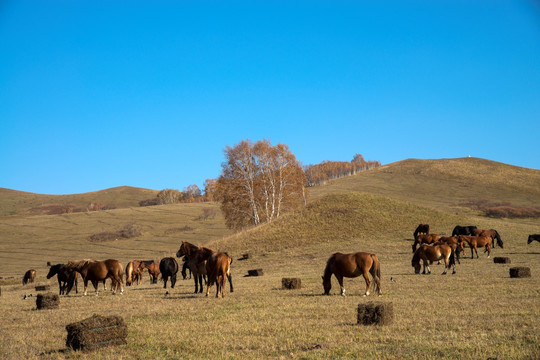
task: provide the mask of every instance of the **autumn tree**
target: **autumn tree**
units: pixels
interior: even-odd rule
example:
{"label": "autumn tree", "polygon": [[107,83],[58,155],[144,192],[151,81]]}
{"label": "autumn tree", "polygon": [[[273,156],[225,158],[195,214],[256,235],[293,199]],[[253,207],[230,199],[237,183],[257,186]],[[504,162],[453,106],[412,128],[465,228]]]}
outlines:
{"label": "autumn tree", "polygon": [[217,182],[214,194],[217,200],[221,202],[221,208],[225,216],[227,226],[231,228],[241,228],[248,225],[257,225],[265,222],[269,222],[280,216],[284,211],[295,208],[305,202],[305,175],[294,155],[285,144],[278,144],[274,146],[267,140],[260,141],[253,143],[248,140],[244,140],[232,147],[227,146],[224,151],[226,160],[222,165],[222,173]]}

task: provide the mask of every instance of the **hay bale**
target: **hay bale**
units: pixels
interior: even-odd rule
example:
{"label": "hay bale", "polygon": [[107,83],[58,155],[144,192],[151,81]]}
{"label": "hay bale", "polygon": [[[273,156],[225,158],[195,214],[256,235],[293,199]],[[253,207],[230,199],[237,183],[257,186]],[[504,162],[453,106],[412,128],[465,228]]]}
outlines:
{"label": "hay bale", "polygon": [[38,310],[45,309],[55,309],[59,307],[60,299],[58,294],[47,293],[45,294],[38,294],[36,300],[36,305]]}
{"label": "hay bale", "polygon": [[494,257],[494,263],[506,264],[510,264],[511,262],[509,257]]}
{"label": "hay bale", "polygon": [[531,273],[530,268],[526,267],[512,267],[514,268],[510,268],[510,277],[513,278],[520,278],[531,277]]}
{"label": "hay bale", "polygon": [[242,257],[238,258],[239,261],[248,260],[250,256],[249,255],[247,252],[246,254],[242,254]]}
{"label": "hay bale", "polygon": [[37,285],[36,287],[35,285],[35,290],[38,291],[46,291],[50,290],[50,285]]}
{"label": "hay bale", "polygon": [[107,346],[127,344],[127,336],[128,332],[127,327],[123,318],[119,316],[110,316],[106,317],[95,314],[91,317],[78,322],[72,323],[66,326],[67,333],[66,346],[75,350],[90,351]]}
{"label": "hay bale", "polygon": [[282,289],[300,289],[301,287],[301,279],[299,278],[282,278]]}
{"label": "hay bale", "polygon": [[264,276],[263,269],[254,269],[252,270],[248,270],[248,276]]}
{"label": "hay bale", "polygon": [[357,323],[364,325],[388,325],[392,324],[394,316],[393,307],[393,303],[391,302],[384,303],[380,302],[369,302],[367,303],[359,303],[358,308]]}

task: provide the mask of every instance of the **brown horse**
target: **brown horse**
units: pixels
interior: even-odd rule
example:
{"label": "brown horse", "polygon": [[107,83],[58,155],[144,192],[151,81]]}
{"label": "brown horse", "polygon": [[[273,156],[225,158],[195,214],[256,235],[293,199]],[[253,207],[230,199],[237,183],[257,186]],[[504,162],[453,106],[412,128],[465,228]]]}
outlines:
{"label": "brown horse", "polygon": [[416,238],[418,235],[419,234],[429,234],[430,228],[429,224],[419,224],[415,230],[413,236],[416,240]]}
{"label": "brown horse", "polygon": [[498,245],[502,248],[504,248],[503,246],[503,242],[497,230],[493,229],[486,230],[482,229],[475,229],[471,235],[476,236],[487,236],[491,237],[493,246],[494,248],[496,243]]}
{"label": "brown horse", "polygon": [[25,285],[29,283],[33,283],[35,280],[36,274],[36,270],[34,269],[29,269],[24,275],[22,280],[22,284]]}
{"label": "brown horse", "polygon": [[[365,296],[369,295],[370,283],[377,290],[380,297],[382,294],[380,283],[381,277],[379,258],[375,254],[360,252],[347,254],[335,253],[328,259],[327,264],[322,277],[323,282],[324,294],[329,295],[331,288],[331,278],[334,274],[341,286],[341,295],[345,297],[345,289],[343,285],[343,277],[354,278],[363,275],[366,285]],[[373,276],[373,283],[370,282],[369,273]]]}
{"label": "brown horse", "polygon": [[155,260],[148,260],[144,261],[144,260],[140,262],[139,267],[139,271],[142,273],[144,269],[147,269],[150,276],[150,283],[155,284],[157,284],[158,279],[160,274],[159,263],[154,261]]}
{"label": "brown horse", "polygon": [[215,251],[205,247],[200,247],[200,257],[206,261],[206,271],[208,279],[207,282],[207,287],[206,296],[209,296],[210,287],[216,282],[216,298],[221,294],[222,299],[224,296],[224,291],[225,279],[231,277],[230,272],[230,266],[232,262],[232,258],[227,253]]}
{"label": "brown horse", "polygon": [[88,281],[91,281],[96,291],[96,297],[98,294],[98,282],[104,281],[109,277],[112,281],[112,286],[113,294],[115,294],[119,285],[120,287],[120,293],[123,294],[123,283],[122,279],[123,275],[123,266],[118,260],[112,259],[101,261],[88,261],[90,260],[75,262],[68,262],[68,267],[80,273],[84,283],[84,295],[87,295],[87,291]]}
{"label": "brown horse", "polygon": [[49,279],[56,275],[58,280],[59,288],[59,295],[68,295],[72,288],[67,286],[71,283],[74,283],[76,293],[78,293],[78,289],[77,282],[78,273],[64,264],[60,264],[52,265],[49,261],[47,264],[50,268],[48,273],[46,277]]}
{"label": "brown horse", "polygon": [[460,255],[462,252],[464,256],[465,254],[465,250],[463,244],[463,242],[459,242],[457,236],[453,236],[449,237],[445,236],[441,236],[437,242],[432,244],[433,245],[437,245],[446,244],[452,247],[453,251],[454,250],[457,262],[460,264]]}
{"label": "brown horse", "polygon": [[478,259],[479,258],[477,250],[478,247],[485,247],[484,253],[487,252],[488,254],[488,258],[490,258],[491,248],[493,240],[490,236],[470,236],[460,235],[457,240],[462,243],[467,242],[471,250],[471,258],[474,258],[474,253],[476,253]]}
{"label": "brown horse", "polygon": [[128,263],[125,270],[126,280],[126,286],[131,286],[133,282],[137,281],[137,285],[141,284],[142,278],[142,269],[140,268],[141,260],[133,260]]}
{"label": "brown horse", "polygon": [[428,274],[431,274],[431,271],[429,267],[429,263],[433,261],[444,260],[445,264],[445,271],[441,274],[445,275],[448,269],[452,266],[453,270],[452,274],[455,274],[455,254],[453,249],[448,245],[444,244],[440,245],[436,245],[430,246],[431,245],[422,244],[415,252],[412,259],[411,264],[414,267],[416,275],[420,273],[421,267],[420,261],[423,260],[423,274],[426,274],[426,268]]}
{"label": "brown horse", "polygon": [[437,234],[421,234],[416,237],[413,245],[412,246],[412,250],[413,254],[416,251],[417,245],[422,244],[432,244],[438,241],[439,239],[439,235]]}

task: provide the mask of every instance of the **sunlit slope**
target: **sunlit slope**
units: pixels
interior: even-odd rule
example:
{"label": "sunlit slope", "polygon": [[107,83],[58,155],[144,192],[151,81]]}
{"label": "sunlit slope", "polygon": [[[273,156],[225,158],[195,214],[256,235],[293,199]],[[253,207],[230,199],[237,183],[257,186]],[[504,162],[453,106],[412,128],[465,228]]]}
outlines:
{"label": "sunlit slope", "polygon": [[284,215],[272,223],[233,235],[226,239],[215,242],[216,246],[233,250],[237,252],[248,251],[262,252],[283,251],[295,252],[299,249],[313,246],[334,248],[350,244],[357,244],[360,248],[363,244],[387,246],[397,242],[401,246],[412,238],[412,234],[418,223],[430,223],[434,232],[451,233],[453,227],[458,223],[467,221],[466,218],[378,195],[356,192],[327,195],[311,202],[304,209]]}
{"label": "sunlit slope", "polygon": [[60,195],[52,195],[38,194],[0,188],[0,216],[13,215],[38,215],[47,213],[47,207],[53,205],[70,205],[84,209],[92,202],[98,202],[103,204],[112,205],[118,208],[123,208],[133,206],[138,206],[139,201],[155,197],[159,191],[127,186],[122,186],[98,191],[78,194]]}
{"label": "sunlit slope", "polygon": [[468,201],[482,199],[494,202],[509,202],[513,205],[520,206],[538,206],[540,202],[540,170],[518,167],[487,160],[475,158],[460,158],[456,159],[422,160],[410,159],[390,164],[379,168],[329,182],[327,185],[310,188],[311,199],[318,199],[327,194],[344,193],[352,191],[363,191],[387,196],[398,199],[409,201],[430,207],[452,209],[459,206]]}

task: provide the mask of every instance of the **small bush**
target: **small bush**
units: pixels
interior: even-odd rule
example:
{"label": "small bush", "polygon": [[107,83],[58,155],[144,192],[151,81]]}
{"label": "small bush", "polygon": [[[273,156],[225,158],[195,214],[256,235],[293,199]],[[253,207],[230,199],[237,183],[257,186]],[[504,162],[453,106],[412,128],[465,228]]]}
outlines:
{"label": "small bush", "polygon": [[216,209],[210,208],[204,208],[202,211],[201,215],[196,219],[199,220],[208,220],[209,218],[214,219],[217,214],[217,213]]}
{"label": "small bush", "polygon": [[89,240],[92,242],[103,242],[116,240],[119,238],[132,238],[141,235],[140,226],[131,222],[130,224],[126,224],[123,228],[117,231],[113,232],[103,232],[91,235]]}
{"label": "small bush", "polygon": [[540,208],[519,206],[515,206],[508,202],[501,202],[497,203],[491,202],[485,199],[474,199],[463,203],[463,205],[482,212],[487,216],[497,218],[533,218],[540,217]]}
{"label": "small bush", "polygon": [[139,206],[143,207],[144,206],[151,206],[162,205],[163,203],[161,199],[157,197],[154,198],[143,200],[139,202]]}

